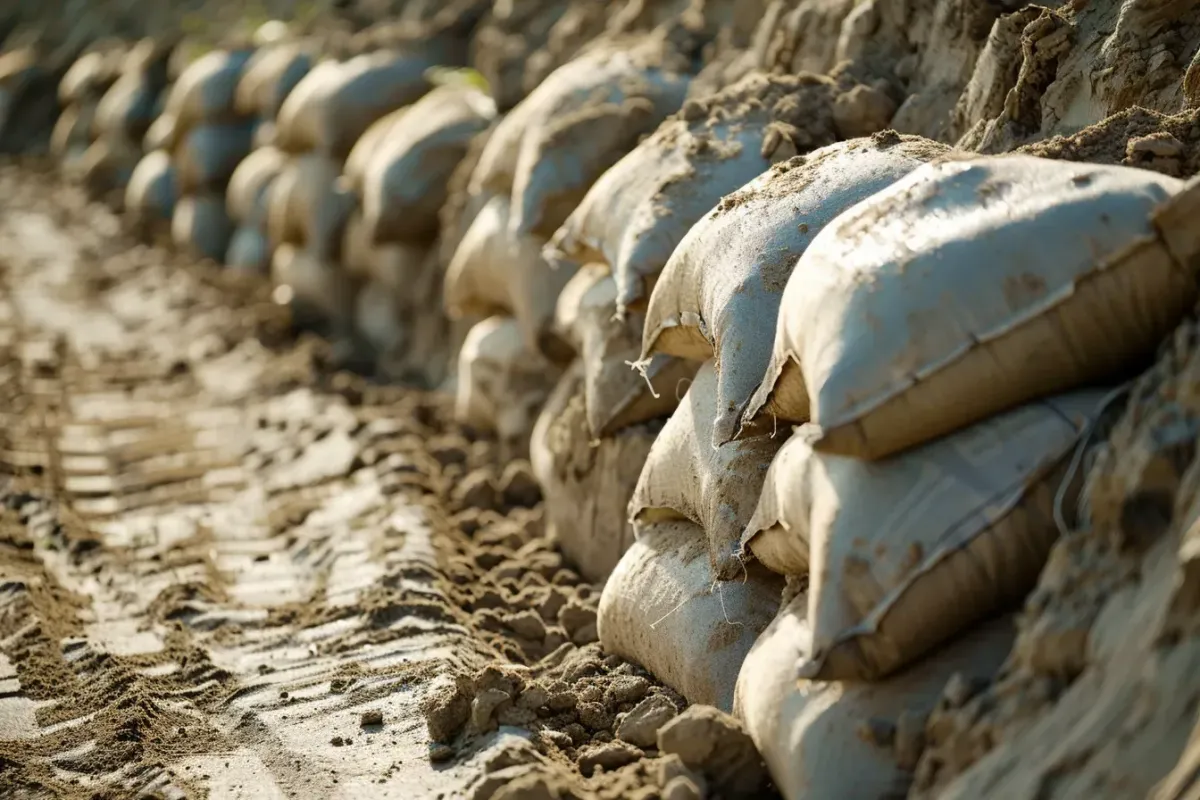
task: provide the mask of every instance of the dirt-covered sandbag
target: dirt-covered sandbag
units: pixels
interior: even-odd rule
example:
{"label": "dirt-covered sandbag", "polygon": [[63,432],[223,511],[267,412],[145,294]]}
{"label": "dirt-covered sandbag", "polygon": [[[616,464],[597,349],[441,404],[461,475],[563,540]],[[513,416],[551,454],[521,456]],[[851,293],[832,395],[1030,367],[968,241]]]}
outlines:
{"label": "dirt-covered sandbag", "polygon": [[935,708],[952,678],[957,674],[966,686],[995,677],[1009,652],[1014,638],[1012,619],[1002,618],[982,625],[887,680],[877,683],[796,681],[795,664],[807,656],[812,631],[806,618],[807,598],[801,593],[774,619],[749,651],[737,679],[734,711],[761,752],[778,790],[786,800],[833,798],[840,800],[874,800],[906,796],[912,775],[914,753],[920,754],[924,718]]}
{"label": "dirt-covered sandbag", "polygon": [[288,243],[304,246],[319,260],[337,259],[345,225],[356,204],[354,196],[337,185],[341,167],[337,161],[316,153],[292,157],[287,165],[269,185],[267,201],[267,233],[273,246]]}
{"label": "dirt-covered sandbag", "polygon": [[206,124],[193,127],[185,133],[173,152],[180,188],[183,193],[225,191],[231,177],[239,165],[251,151],[252,126],[244,121],[228,124]]}
{"label": "dirt-covered sandbag", "polygon": [[471,139],[488,127],[495,114],[495,104],[484,92],[468,87],[444,86],[433,90],[410,107],[402,124],[394,125],[381,140],[367,162],[361,193],[364,218],[373,242],[380,243],[432,240],[438,231],[438,211],[447,198],[447,188],[451,174],[465,155]]}
{"label": "dirt-covered sandbag", "polygon": [[460,422],[484,432],[494,432],[503,442],[526,446],[540,410],[562,372],[526,347],[518,324],[510,317],[492,316],[474,325],[468,333],[458,356],[458,378],[456,390],[455,416]]}
{"label": "dirt-covered sandbag", "polygon": [[141,74],[125,74],[104,93],[97,107],[93,128],[95,135],[113,138],[120,137],[127,138],[130,142],[140,144],[150,127],[161,111],[161,99],[159,89]]}
{"label": "dirt-covered sandbag", "polygon": [[214,50],[205,54],[187,66],[172,86],[166,98],[165,113],[172,115],[180,129],[186,131],[204,123],[214,124],[235,121],[239,115],[235,107],[237,88],[252,54],[249,50]]}
{"label": "dirt-covered sandbag", "polygon": [[142,142],[142,146],[145,151],[163,150],[170,151],[174,150],[179,140],[181,132],[173,115],[164,113],[158,116],[147,130]]}
{"label": "dirt-covered sandbag", "polygon": [[775,454],[783,444],[783,437],[756,436],[714,447],[712,443],[712,430],[716,417],[717,380],[712,362],[706,362],[699,370],[679,406],[671,416],[650,453],[629,506],[629,513],[639,531],[645,526],[673,519],[686,519],[699,525],[704,533],[713,574],[720,580],[734,580],[744,568],[739,556],[741,536],[755,509],[766,473]]}
{"label": "dirt-covered sandbag", "polygon": [[59,84],[58,95],[60,104],[64,108],[101,96],[119,76],[122,54],[116,49],[109,50],[96,50],[86,53],[76,60],[66,72]]}
{"label": "dirt-covered sandbag", "polygon": [[690,62],[661,40],[651,38],[631,46],[597,49],[557,70],[524,103],[532,103],[536,109],[521,140],[512,184],[513,224],[515,231],[551,237],[583,198],[593,183],[660,123],[682,105],[690,78]]}
{"label": "dirt-covered sandbag", "polygon": [[946,146],[920,138],[884,134],[834,144],[776,166],[724,200],[687,233],[658,278],[645,315],[642,360],[659,353],[696,360],[714,358],[718,381],[718,419],[714,427],[714,446],[730,440],[738,433],[742,414],[770,362],[776,320],[787,281],[801,254],[822,228],[841,213],[907,174],[917,167],[948,152]]}
{"label": "dirt-covered sandbag", "polygon": [[605,264],[590,264],[582,267],[560,293],[556,309],[555,326],[579,354],[584,370],[584,393],[588,429],[594,438],[606,437],[631,425],[668,416],[676,409],[699,364],[669,356],[655,356],[638,371],[631,366],[640,351],[641,334],[644,317],[635,311],[620,317],[617,312],[617,285]]}
{"label": "dirt-covered sandbag", "polygon": [[638,664],[693,703],[711,705],[729,713],[733,708],[736,682],[744,661],[754,642],[779,611],[784,579],[751,562],[740,580],[728,582],[717,581],[709,566],[702,529],[687,520],[669,520],[645,527],[620,561],[603,588],[598,610],[598,631],[603,650]]}
{"label": "dirt-covered sandbag", "polygon": [[[813,426],[802,425],[777,455],[766,478],[755,514],[742,541],[765,566],[791,575],[809,575],[810,621],[813,631],[812,658],[803,675],[813,679],[876,680],[898,670],[980,620],[1019,605],[1036,582],[1059,531],[1054,516],[1055,499],[1078,439],[1097,414],[1105,393],[1094,389],[1034,402],[887,459],[873,462],[812,451]],[[1064,515],[1073,506],[1064,494]]]}
{"label": "dirt-covered sandbag", "polygon": [[141,159],[133,171],[126,189],[125,200],[125,213],[139,223],[167,222],[172,219],[178,194],[175,169],[167,152],[159,150],[151,152]]}
{"label": "dirt-covered sandbag", "polygon": [[76,160],[83,154],[93,141],[92,129],[96,111],[96,101],[89,101],[72,105],[64,109],[56,122],[51,134],[50,153],[60,164],[70,160]]}
{"label": "dirt-covered sandbag", "polygon": [[228,216],[223,195],[213,193],[183,196],[176,203],[171,223],[171,236],[177,247],[198,257],[211,259],[220,262],[225,256],[234,228]]}
{"label": "dirt-covered sandbag", "polygon": [[223,261],[228,268],[245,273],[265,276],[269,274],[272,254],[267,236],[260,226],[252,224],[242,224],[235,230],[229,244]]}
{"label": "dirt-covered sandbag", "polygon": [[227,207],[231,218],[239,224],[266,219],[267,201],[271,184],[284,169],[288,161],[287,156],[275,147],[265,147],[252,150],[236,167],[229,179],[226,194]]}
{"label": "dirt-covered sandbag", "polygon": [[727,194],[745,185],[776,162],[838,140],[831,113],[836,90],[833,80],[816,75],[770,76],[755,74],[716,95],[692,101],[597,180],[585,198],[551,240],[556,256],[580,262],[601,261],[608,264],[617,278],[619,309],[643,307],[654,281],[685,234]]}
{"label": "dirt-covered sandbag", "polygon": [[612,436],[596,441],[586,421],[583,363],[578,361],[570,366],[543,408],[531,435],[530,457],[533,473],[542,488],[547,531],[556,538],[565,555],[587,579],[602,584],[634,541],[634,532],[626,510],[644,462],[662,424],[631,426]]}
{"label": "dirt-covered sandbag", "polygon": [[400,124],[409,108],[407,106],[386,114],[371,124],[355,143],[347,156],[343,170],[343,176],[350,190],[361,196],[368,164],[382,142],[386,141],[391,131]]}
{"label": "dirt-covered sandbag", "polygon": [[247,63],[235,89],[234,110],[242,116],[274,119],[286,98],[313,66],[314,60],[306,45],[301,42],[282,42],[263,47],[256,51]]}
{"label": "dirt-covered sandbag", "polygon": [[277,120],[280,147],[289,152],[314,151],[343,160],[357,140],[372,123],[390,111],[411,104],[427,92],[430,87],[424,72],[437,64],[429,52],[398,53],[391,51],[380,51],[337,64],[321,64],[309,71],[283,102]]}
{"label": "dirt-covered sandbag", "polygon": [[443,301],[447,312],[456,319],[500,313],[512,314],[519,326],[526,348],[560,362],[569,360],[570,352],[551,330],[558,295],[574,272],[571,268],[550,269],[542,257],[543,240],[533,235],[519,235],[511,232],[508,198],[493,197],[477,215],[459,245],[446,271]]}
{"label": "dirt-covered sandbag", "polygon": [[1189,231],[1200,193],[1197,187],[1167,202],[1184,183],[1147,170],[1007,156],[929,164],[832,221],[801,257],[784,292],[772,359],[746,415],[800,422],[809,418],[823,430],[817,450],[875,459],[930,440],[1027,401],[1091,383],[1112,380],[1139,366],[1196,303],[1195,255],[1200,243]]}

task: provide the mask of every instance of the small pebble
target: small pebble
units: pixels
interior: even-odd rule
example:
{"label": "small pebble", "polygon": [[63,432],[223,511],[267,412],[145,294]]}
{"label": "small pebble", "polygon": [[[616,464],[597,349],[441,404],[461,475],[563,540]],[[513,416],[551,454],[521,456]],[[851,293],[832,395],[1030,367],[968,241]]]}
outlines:
{"label": "small pebble", "polygon": [[363,712],[360,718],[360,726],[364,727],[383,724],[383,715],[382,711],[375,709],[371,709]]}

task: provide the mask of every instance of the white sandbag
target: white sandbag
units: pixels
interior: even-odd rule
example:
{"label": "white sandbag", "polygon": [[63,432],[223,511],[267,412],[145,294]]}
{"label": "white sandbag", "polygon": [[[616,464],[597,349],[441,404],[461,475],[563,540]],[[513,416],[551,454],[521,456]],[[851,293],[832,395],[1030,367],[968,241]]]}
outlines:
{"label": "white sandbag", "polygon": [[1035,585],[1058,533],[1053,508],[1069,454],[1098,409],[1104,392],[1086,391],[1034,402],[887,459],[872,462],[813,452],[814,426],[801,426],[776,457],[767,476],[755,514],[742,541],[769,569],[809,577],[812,658],[803,675],[813,679],[875,680],[895,672],[982,619],[1018,605]]}
{"label": "white sandbag", "polygon": [[598,607],[599,639],[605,651],[639,664],[692,703],[711,705],[732,712],[737,677],[748,652],[779,610],[784,581],[756,564],[748,564],[744,576],[735,582],[716,581],[706,558],[702,529],[686,520],[660,522],[641,531],[605,584]]}
{"label": "white sandbag", "polygon": [[301,324],[331,322],[339,326],[349,326],[352,322],[359,284],[348,277],[337,265],[322,259],[309,250],[284,243],[274,249],[271,261],[271,279],[276,286],[285,289],[284,296],[288,298],[295,314]]}
{"label": "white sandbag", "polygon": [[173,151],[178,143],[180,136],[180,130],[174,116],[165,113],[158,116],[147,130],[142,142],[143,149],[148,152],[156,150]]}
{"label": "white sandbag", "polygon": [[635,538],[626,508],[660,425],[629,427],[615,435],[596,441],[588,428],[585,408],[583,363],[578,361],[571,366],[555,388],[537,420],[530,441],[530,460],[534,476],[542,488],[547,532],[556,538],[564,554],[586,579],[603,584]]}
{"label": "white sandbag", "polygon": [[185,195],[176,202],[171,224],[172,239],[178,248],[201,258],[207,258],[219,262],[223,260],[233,233],[233,226],[227,214],[223,196],[219,194]]}
{"label": "white sandbag", "polygon": [[355,143],[347,157],[343,171],[343,176],[349,189],[361,196],[367,165],[382,142],[386,141],[391,131],[400,124],[410,107],[404,107],[388,113],[371,124]]}
{"label": "white sandbag", "polygon": [[111,86],[119,75],[120,57],[117,52],[97,50],[85,54],[75,61],[62,77],[58,89],[58,97],[61,106],[65,109],[82,102],[95,99]]}
{"label": "white sandbag", "polygon": [[833,80],[816,75],[778,76],[754,74],[716,95],[688,102],[684,110],[670,118],[598,180],[550,242],[558,257],[579,261],[598,260],[608,264],[616,276],[619,309],[643,308],[655,280],[686,233],[725,196],[763,173],[772,163],[795,156],[797,152],[829,144],[838,138],[828,111],[836,92]]}
{"label": "white sandbag", "polygon": [[167,152],[159,150],[148,153],[137,165],[131,175],[125,194],[125,212],[139,222],[166,222],[172,219],[176,203],[177,187],[174,168]]}
{"label": "white sandbag", "polygon": [[794,664],[807,656],[810,632],[806,617],[807,598],[802,594],[796,597],[761,635],[745,659],[737,680],[734,710],[762,754],[777,788],[786,800],[814,800],[825,797],[840,800],[876,800],[906,796],[913,775],[902,769],[894,747],[878,743],[869,733],[878,724],[895,724],[906,711],[917,718],[934,710],[951,678],[958,674],[968,683],[995,677],[1011,648],[1014,636],[1012,619],[998,619],[971,631],[907,670],[879,683],[796,681]]}
{"label": "white sandbag", "polygon": [[234,102],[238,85],[251,55],[250,51],[238,50],[234,51],[212,50],[189,64],[172,86],[167,96],[165,112],[172,115],[181,129],[186,131],[203,123],[217,123],[235,121],[238,115]]}
{"label": "white sandbag", "polygon": [[311,153],[292,158],[270,185],[267,198],[268,234],[273,246],[288,243],[305,246],[319,260],[337,259],[345,225],[355,205],[355,198],[338,185],[339,163],[321,154]]}
{"label": "white sandbag", "polygon": [[225,125],[205,124],[190,129],[184,135],[173,153],[181,191],[187,193],[206,191],[224,192],[230,179],[240,162],[251,152],[252,126],[244,122]]}
{"label": "white sandbag", "polygon": [[528,442],[539,411],[560,375],[560,371],[525,347],[519,327],[511,317],[492,316],[474,325],[468,333],[458,356],[458,383],[456,389],[455,417],[458,421],[484,432],[495,432],[501,440],[509,443]]}
{"label": "white sandbag", "polygon": [[112,138],[121,136],[139,144],[158,115],[159,91],[140,74],[125,74],[104,93],[97,107],[93,130],[97,137],[106,136]]}
{"label": "white sandbag", "polygon": [[247,63],[235,89],[234,109],[239,114],[246,117],[275,118],[284,100],[313,66],[313,59],[302,42],[287,42],[269,45],[256,51]]}
{"label": "white sandbag", "polygon": [[259,226],[252,224],[243,224],[236,229],[228,246],[224,260],[225,265],[229,268],[244,273],[265,276],[269,274],[272,254],[266,235]]}
{"label": "white sandbag", "polygon": [[520,328],[525,347],[532,352],[542,352],[556,360],[562,360],[562,348],[549,338],[557,296],[574,272],[570,268],[551,269],[542,258],[543,240],[535,236],[514,234],[511,229],[508,198],[495,197],[478,213],[456,250],[446,271],[443,303],[453,319],[499,313],[511,314]]}
{"label": "white sandbag", "polygon": [[514,108],[503,115],[488,138],[468,183],[468,191],[473,196],[480,197],[500,196],[509,197],[512,190],[522,139],[538,109],[533,93]]}
{"label": "white sandbag", "polygon": [[272,146],[253,150],[237,165],[230,178],[226,192],[226,201],[230,216],[238,224],[266,218],[268,191],[271,184],[287,164],[287,158],[283,152]]}
{"label": "white sandbag", "polygon": [[639,137],[652,131],[682,104],[689,84],[688,61],[673,54],[670,47],[652,38],[631,47],[626,43],[596,48],[558,69],[524,101],[537,109],[527,117],[513,176],[512,198],[514,230],[519,233],[535,233],[549,239],[577,206],[595,180],[637,144]]}
{"label": "white sandbag", "polygon": [[283,102],[278,119],[280,146],[290,152],[316,151],[340,159],[345,158],[355,142],[372,123],[390,111],[411,104],[430,89],[424,71],[435,65],[427,54],[398,54],[387,50],[359,56],[341,64],[318,65],[305,76]]}
{"label": "white sandbag", "polygon": [[51,132],[50,153],[60,162],[76,159],[89,147],[92,141],[92,127],[96,111],[96,101],[90,101],[69,106],[62,111]]}
{"label": "white sandbag", "polygon": [[466,154],[471,139],[486,128],[495,114],[495,104],[486,94],[473,88],[448,86],[436,89],[412,105],[401,124],[393,126],[382,139],[368,160],[362,184],[362,205],[365,221],[373,241],[380,243],[430,240],[437,234],[439,210],[445,201],[451,173]]}
{"label": "white sandbag", "polygon": [[1162,206],[1184,184],[1159,174],[1137,169],[1004,155],[923,167],[835,220],[812,243],[796,267],[783,298],[771,364],[746,413],[799,421],[809,417],[823,429],[817,449],[862,458],[879,458],[929,440],[1029,400],[1118,376],[1141,365],[1197,301],[1193,260],[1200,243],[1191,238],[1174,257],[1165,245],[1155,216],[1174,208],[1182,220],[1194,217],[1196,190]]}
{"label": "white sandbag", "polygon": [[739,556],[741,536],[755,509],[767,470],[775,454],[783,444],[783,437],[757,436],[715,447],[711,444],[713,423],[716,417],[716,376],[711,362],[706,362],[698,371],[680,405],[671,416],[650,453],[629,506],[629,511],[637,530],[664,520],[687,519],[699,525],[705,534],[712,571],[719,580],[733,580],[742,573],[743,565]]}
{"label": "white sandbag", "polygon": [[588,429],[594,438],[606,437],[631,425],[668,416],[675,410],[699,366],[696,362],[665,356],[655,356],[639,371],[631,367],[639,352],[644,317],[635,311],[620,317],[617,312],[617,287],[613,276],[604,264],[590,264],[582,267],[560,293],[556,309],[556,326],[579,354],[584,370],[584,392]]}
{"label": "white sandbag", "polygon": [[948,152],[947,146],[918,137],[902,137],[892,134],[837,143],[777,166],[728,198],[689,231],[668,262],[651,294],[642,340],[642,359],[659,353],[697,360],[714,358],[718,381],[718,419],[714,426],[714,446],[730,440],[738,433],[742,415],[770,362],[776,321],[787,280],[802,253],[819,231],[839,214],[901,178],[919,166]]}

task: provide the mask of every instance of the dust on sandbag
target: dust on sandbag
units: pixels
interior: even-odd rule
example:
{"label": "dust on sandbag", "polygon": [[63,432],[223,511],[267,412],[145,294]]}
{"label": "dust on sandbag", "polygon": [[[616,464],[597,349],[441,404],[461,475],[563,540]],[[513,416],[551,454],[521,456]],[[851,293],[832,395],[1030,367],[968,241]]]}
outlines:
{"label": "dust on sandbag", "polygon": [[[1177,195],[1184,183],[1155,173],[1130,168],[1060,162],[1020,155],[954,161],[923,167],[831,222],[800,259],[785,290],[771,367],[747,410],[747,419],[811,420],[823,429],[817,450],[875,459],[930,440],[1031,399],[1118,377],[1142,364],[1196,302],[1195,255],[1200,245],[1187,231],[1198,190]],[[798,369],[805,388],[778,392],[781,380]]]}
{"label": "dust on sandbag", "polygon": [[224,197],[219,194],[197,194],[180,197],[176,203],[171,223],[172,238],[177,247],[198,257],[210,259],[219,262],[223,260],[233,233],[233,225],[227,214]]}
{"label": "dust on sandbag", "polygon": [[583,362],[577,361],[570,366],[549,397],[533,429],[530,444],[530,460],[534,476],[542,488],[547,531],[556,538],[565,555],[586,579],[603,584],[635,538],[626,509],[645,460],[662,425],[654,423],[627,428],[616,435],[595,442],[589,428],[585,414]]}
{"label": "dust on sandbag", "polygon": [[[523,123],[512,179],[513,226],[516,231],[550,237],[566,219],[596,180],[637,144],[639,137],[653,131],[660,122],[681,106],[690,78],[690,62],[657,34],[637,41],[613,42],[611,46],[599,46],[557,70],[513,112]],[[520,112],[527,103],[532,109]]]}
{"label": "dust on sandbag", "polygon": [[784,287],[799,257],[822,228],[841,213],[924,164],[947,154],[948,148],[930,140],[888,133],[837,143],[783,163],[722,200],[712,212],[691,228],[667,263],[653,290],[646,314],[641,359],[660,353],[696,360],[716,359],[718,417],[714,427],[714,446],[729,441],[739,432],[742,414],[768,366]]}
{"label": "dust on sandbag", "polygon": [[817,75],[775,76],[756,74],[717,94],[688,102],[651,135],[602,175],[551,241],[558,257],[580,262],[599,261],[608,264],[617,278],[619,309],[643,308],[653,282],[689,229],[716,205],[723,196],[743,186],[776,162],[837,140],[831,108],[838,89],[831,79]]}
{"label": "dust on sandbag", "polygon": [[225,191],[231,177],[238,166],[250,152],[253,130],[252,125],[246,122],[236,122],[231,124],[206,124],[191,128],[182,136],[173,153],[181,192],[185,194],[210,191]]}
{"label": "dust on sandbag", "polygon": [[519,452],[526,450],[539,412],[561,374],[561,370],[527,348],[519,325],[512,317],[492,316],[474,325],[468,333],[458,356],[458,373],[454,414],[459,422],[485,433],[494,433],[503,443]]}
{"label": "dust on sandbag", "polygon": [[716,447],[712,447],[712,430],[716,415],[716,376],[712,362],[706,362],[697,372],[680,405],[672,415],[651,450],[629,506],[629,513],[639,531],[646,526],[673,519],[685,519],[697,524],[704,535],[712,571],[716,578],[723,581],[733,580],[742,575],[745,567],[739,554],[741,534],[752,517],[770,462],[783,443],[783,438],[766,435],[748,438]]}
{"label": "dust on sandbag", "polygon": [[554,326],[578,353],[584,369],[583,393],[588,429],[593,437],[607,437],[633,425],[669,416],[678,406],[700,364],[668,356],[656,356],[638,370],[631,368],[639,353],[643,318],[638,312],[617,315],[617,285],[605,264],[588,264],[581,268],[559,294]]}
{"label": "dust on sandbag", "polygon": [[875,680],[897,671],[981,619],[1017,607],[1035,584],[1059,531],[1054,518],[1055,497],[1062,487],[1064,513],[1072,508],[1077,486],[1063,486],[1066,463],[1080,437],[1099,411],[1105,392],[1089,390],[1036,401],[911,450],[874,462],[812,451],[817,430],[803,425],[779,452],[768,473],[755,515],[747,527],[742,543],[767,567],[791,575],[808,575],[813,658],[803,667],[806,678]]}
{"label": "dust on sandbag", "polygon": [[479,211],[457,247],[446,271],[443,300],[447,311],[454,319],[500,313],[513,315],[520,329],[525,348],[560,364],[570,361],[570,353],[551,331],[557,297],[575,271],[567,268],[551,269],[542,256],[543,240],[535,235],[514,233],[510,221],[510,203],[506,197],[499,196],[493,198]]}
{"label": "dust on sandbag", "polygon": [[372,241],[382,244],[406,241],[431,241],[438,231],[438,212],[447,195],[450,176],[464,156],[473,137],[488,127],[496,112],[494,101],[483,92],[469,86],[443,86],[434,90],[411,106],[402,124],[393,126],[381,139],[368,160],[362,184],[362,205],[366,226]]}
{"label": "dust on sandbag", "polygon": [[174,166],[168,153],[160,150],[150,152],[140,160],[131,174],[126,190],[124,207],[125,213],[135,224],[144,228],[157,224],[166,225],[172,220],[178,192]]}
{"label": "dust on sandbag", "polygon": [[912,780],[913,750],[920,755],[921,739],[913,730],[938,703],[948,682],[957,674],[968,682],[990,679],[997,674],[1012,647],[1014,626],[1011,617],[987,622],[881,683],[796,681],[795,664],[808,656],[811,633],[807,618],[807,597],[800,593],[774,618],[746,656],[737,680],[734,710],[764,757],[775,784],[786,800],[821,798],[865,800],[905,796]]}
{"label": "dust on sandbag", "polygon": [[749,563],[741,579],[727,583],[716,580],[706,557],[703,530],[693,522],[677,519],[644,526],[605,584],[598,608],[598,632],[605,651],[639,664],[692,703],[711,705],[727,712],[733,710],[736,679],[748,652],[779,609],[784,580],[757,565]]}

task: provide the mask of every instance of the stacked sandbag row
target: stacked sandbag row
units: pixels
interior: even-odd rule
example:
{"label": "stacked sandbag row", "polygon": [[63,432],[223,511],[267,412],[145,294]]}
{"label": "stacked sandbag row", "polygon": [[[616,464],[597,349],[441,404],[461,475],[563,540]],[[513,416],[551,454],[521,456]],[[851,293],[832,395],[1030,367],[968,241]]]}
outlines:
{"label": "stacked sandbag row", "polygon": [[[1131,168],[1057,162],[1026,157],[972,158],[919,138],[887,134],[833,145],[777,166],[726,198],[684,236],[648,295],[641,361],[667,356],[703,363],[680,406],[655,442],[629,508],[639,536],[608,581],[599,606],[599,632],[606,649],[641,663],[690,699],[736,710],[763,754],[785,797],[886,797],[905,786],[918,757],[924,718],[954,673],[967,681],[994,676],[1012,643],[1010,614],[1031,590],[1078,494],[1071,457],[1111,396],[1112,385],[1145,362],[1196,301],[1200,243],[1189,231],[1200,187]],[[779,588],[786,580],[790,600],[779,610]]]}
{"label": "stacked sandbag row", "polygon": [[103,42],[96,45],[72,64],[63,77],[58,87],[58,99],[61,111],[51,135],[50,152],[60,168],[68,174],[77,174],[82,157],[95,139],[93,124],[102,98],[119,78],[126,51],[116,42]]}

